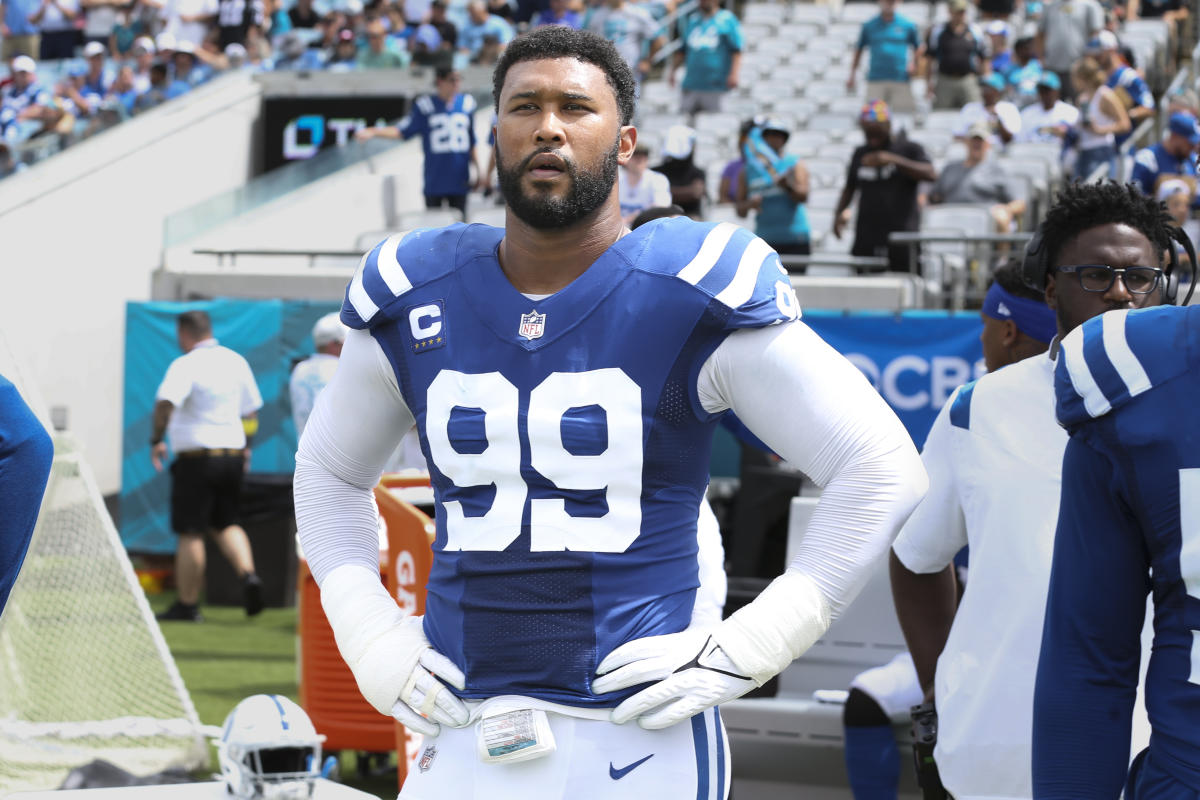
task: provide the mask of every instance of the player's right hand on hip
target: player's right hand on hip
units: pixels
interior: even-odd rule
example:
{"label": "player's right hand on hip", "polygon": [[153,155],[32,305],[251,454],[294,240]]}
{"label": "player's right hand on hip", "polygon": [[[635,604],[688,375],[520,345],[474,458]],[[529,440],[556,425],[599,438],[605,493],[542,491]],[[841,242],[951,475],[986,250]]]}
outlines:
{"label": "player's right hand on hip", "polygon": [[461,700],[446,688],[447,683],[460,690],[465,687],[465,677],[460,669],[446,657],[432,648],[423,631],[423,617],[406,617],[375,641],[362,656],[353,672],[363,695],[378,711],[392,716],[408,728],[429,736],[436,736],[440,731],[439,723],[454,727],[466,726],[470,713]]}
{"label": "player's right hand on hip", "polygon": [[335,568],[321,583],[321,600],[343,658],[349,667],[364,698],[380,713],[392,716],[404,726],[428,736],[438,736],[441,724],[459,728],[469,723],[469,712],[463,702],[448,689],[446,683],[461,691],[465,686],[465,675],[453,662],[433,648],[424,634],[422,617],[405,615],[379,580],[378,575],[354,564]]}

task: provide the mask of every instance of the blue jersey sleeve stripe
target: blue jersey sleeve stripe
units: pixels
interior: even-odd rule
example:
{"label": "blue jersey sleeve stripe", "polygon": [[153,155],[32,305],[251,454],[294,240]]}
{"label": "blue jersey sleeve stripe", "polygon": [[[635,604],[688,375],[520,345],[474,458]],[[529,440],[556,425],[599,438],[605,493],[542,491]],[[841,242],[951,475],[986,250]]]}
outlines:
{"label": "blue jersey sleeve stripe", "polygon": [[399,263],[397,257],[397,249],[408,231],[390,235],[379,247],[376,262],[376,267],[381,278],[393,295],[398,296],[412,289],[413,285]]}
{"label": "blue jersey sleeve stripe", "polygon": [[1128,316],[1128,311],[1114,311],[1102,315],[1102,341],[1109,360],[1124,384],[1130,396],[1136,396],[1151,388],[1151,381],[1144,367],[1131,348],[1127,338],[1126,328]]}
{"label": "blue jersey sleeve stripe", "polygon": [[374,250],[364,255],[356,272],[349,285],[347,292],[347,299],[354,311],[363,323],[369,323],[372,318],[378,311],[378,307],[368,294],[364,285],[364,274],[368,261]]}
{"label": "blue jersey sleeve stripe", "polygon": [[953,426],[968,430],[970,425],[970,408],[973,391],[976,385],[976,381],[971,381],[961,386],[952,403],[949,414],[950,421]]}
{"label": "blue jersey sleeve stripe", "polygon": [[713,268],[724,251],[726,246],[738,227],[730,223],[720,223],[707,234],[700,249],[690,262],[678,273],[678,277],[693,285],[698,284]]}
{"label": "blue jersey sleeve stripe", "polygon": [[1111,410],[1111,405],[1098,385],[1084,356],[1084,343],[1085,325],[1074,331],[1061,341],[1061,353],[1072,387],[1082,400],[1086,411],[1091,417],[1099,417]]}
{"label": "blue jersey sleeve stripe", "polygon": [[731,282],[716,296],[717,300],[730,308],[738,308],[753,296],[762,264],[774,251],[762,238],[755,237],[743,252]]}

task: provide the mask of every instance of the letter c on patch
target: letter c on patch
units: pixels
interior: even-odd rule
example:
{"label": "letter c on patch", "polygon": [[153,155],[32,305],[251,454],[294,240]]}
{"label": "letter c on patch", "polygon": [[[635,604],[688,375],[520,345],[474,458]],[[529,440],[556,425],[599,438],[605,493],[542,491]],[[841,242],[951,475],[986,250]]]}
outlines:
{"label": "letter c on patch", "polygon": [[409,313],[410,330],[413,338],[419,341],[436,336],[442,329],[441,315],[442,311],[439,304],[428,304],[411,309]]}

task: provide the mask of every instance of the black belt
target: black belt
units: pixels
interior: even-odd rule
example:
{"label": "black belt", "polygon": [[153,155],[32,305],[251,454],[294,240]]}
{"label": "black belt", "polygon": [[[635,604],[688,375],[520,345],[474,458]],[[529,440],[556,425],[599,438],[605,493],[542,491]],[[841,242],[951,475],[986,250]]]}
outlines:
{"label": "black belt", "polygon": [[220,448],[218,449],[196,449],[177,452],[176,456],[180,458],[188,458],[205,456],[209,457],[244,456],[244,450],[232,448]]}

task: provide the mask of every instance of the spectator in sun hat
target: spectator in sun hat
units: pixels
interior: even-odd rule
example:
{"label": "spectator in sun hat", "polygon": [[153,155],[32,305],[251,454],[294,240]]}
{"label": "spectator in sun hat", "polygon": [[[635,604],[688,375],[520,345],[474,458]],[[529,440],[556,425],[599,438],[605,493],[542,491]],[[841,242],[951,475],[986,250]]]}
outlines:
{"label": "spectator in sun hat", "polygon": [[1038,102],[1026,106],[1021,112],[1021,129],[1015,139],[1021,142],[1061,142],[1071,128],[1077,124],[1079,117],[1079,110],[1072,105],[1061,100],[1061,85],[1057,74],[1045,71],[1037,82]]}
{"label": "spectator in sun hat", "polygon": [[99,42],[90,42],[84,47],[83,54],[87,64],[87,71],[81,93],[85,95],[94,95],[102,98],[106,95],[112,79],[106,72],[107,48]]}
{"label": "spectator in sun hat", "polygon": [[942,168],[929,194],[929,202],[933,204],[952,203],[987,204],[997,232],[1011,232],[1026,210],[1025,186],[1023,182],[1014,181],[1001,163],[992,154],[993,129],[985,120],[975,120],[967,132],[967,155],[965,159],[947,162]]}
{"label": "spectator in sun hat", "polygon": [[[789,125],[777,118],[767,118],[758,128],[751,130],[744,145],[745,165],[739,177],[737,207],[739,216],[745,216],[751,208],[756,211],[755,233],[780,254],[807,255],[811,253],[811,233],[805,206],[810,188],[809,173],[797,155],[784,152],[790,135]],[[788,271],[804,272],[794,268]]]}
{"label": "spectator in sun hat", "polygon": [[1003,99],[1006,83],[1000,75],[994,73],[980,79],[981,99],[962,106],[954,132],[955,136],[961,139],[967,138],[968,130],[977,122],[985,122],[991,131],[993,144],[1004,146],[1021,131],[1021,117],[1019,109],[1012,103]]}
{"label": "spectator in sun hat", "polygon": [[684,125],[674,125],[667,130],[662,149],[663,161],[652,169],[666,175],[670,184],[673,202],[682,208],[687,215],[695,219],[701,216],[706,184],[706,172],[694,163],[694,152],[696,140],[696,130]]}
{"label": "spectator in sun hat", "polygon": [[1147,196],[1155,196],[1158,188],[1164,181],[1174,178],[1183,178],[1195,181],[1197,174],[1197,160],[1196,149],[1200,141],[1200,127],[1195,116],[1187,112],[1176,112],[1170,116],[1166,132],[1162,141],[1138,151],[1135,156],[1131,180]]}
{"label": "spectator in sun hat", "polygon": [[851,255],[888,258],[888,270],[906,272],[910,269],[908,248],[901,246],[889,246],[889,233],[901,231],[914,232],[919,229],[918,189],[920,182],[933,182],[938,176],[923,147],[918,143],[893,134],[891,112],[886,103],[875,100],[864,105],[858,118],[865,142],[855,150],[851,157],[844,186],[835,211],[833,229],[834,236],[840,239],[851,218],[850,206],[858,194],[858,213]]}

